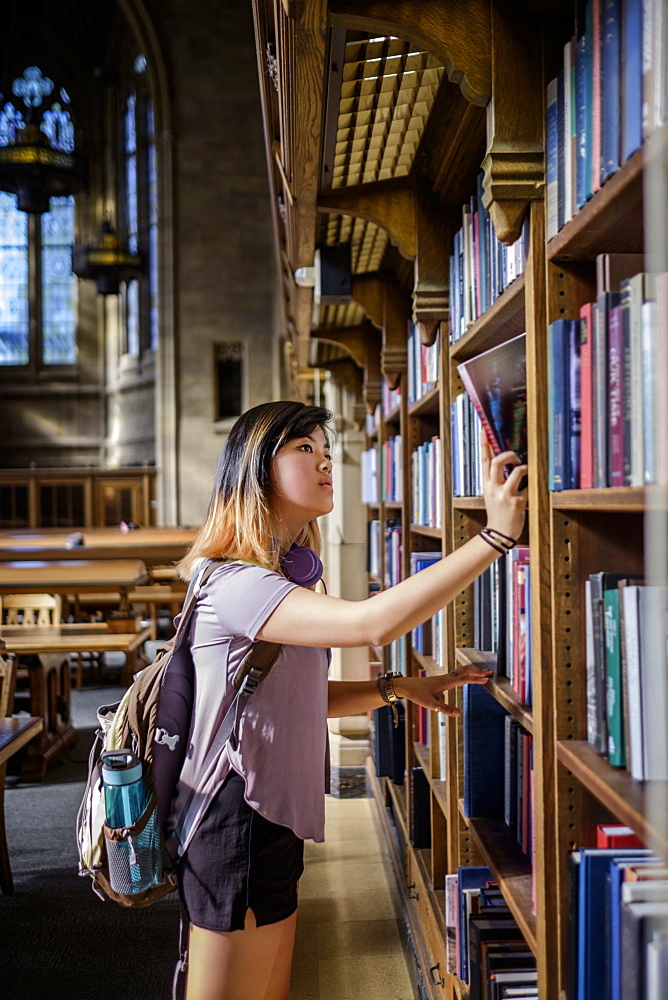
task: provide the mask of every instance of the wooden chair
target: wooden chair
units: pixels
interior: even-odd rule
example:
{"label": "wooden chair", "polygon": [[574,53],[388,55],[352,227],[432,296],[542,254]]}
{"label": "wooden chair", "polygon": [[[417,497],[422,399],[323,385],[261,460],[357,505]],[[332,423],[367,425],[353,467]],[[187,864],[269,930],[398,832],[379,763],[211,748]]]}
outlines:
{"label": "wooden chair", "polygon": [[38,594],[19,594],[0,597],[0,619],[4,625],[35,625],[46,626],[59,624],[61,620],[61,599],[60,595]]}
{"label": "wooden chair", "polygon": [[[13,894],[13,881],[11,872],[5,826],[4,803],[4,794],[7,766],[7,762],[0,765],[0,889],[7,894]],[[0,718],[4,718],[12,714],[13,708],[14,693],[16,681],[17,661],[13,654],[9,653],[0,658]]]}

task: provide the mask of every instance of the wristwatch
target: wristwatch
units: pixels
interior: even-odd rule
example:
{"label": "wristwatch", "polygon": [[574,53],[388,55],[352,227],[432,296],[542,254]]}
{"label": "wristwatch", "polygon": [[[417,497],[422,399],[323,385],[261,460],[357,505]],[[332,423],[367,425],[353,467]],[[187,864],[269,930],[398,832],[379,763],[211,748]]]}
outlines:
{"label": "wristwatch", "polygon": [[395,729],[399,725],[398,711],[396,706],[399,700],[394,688],[394,679],[402,676],[402,674],[397,672],[389,672],[379,676],[377,680],[377,687],[380,695],[385,703],[391,706]]}

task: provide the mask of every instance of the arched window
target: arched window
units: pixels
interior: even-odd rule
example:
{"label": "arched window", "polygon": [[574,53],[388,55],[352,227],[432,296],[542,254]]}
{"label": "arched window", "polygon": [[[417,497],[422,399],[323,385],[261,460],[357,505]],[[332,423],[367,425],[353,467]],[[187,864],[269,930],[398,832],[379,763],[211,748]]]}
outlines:
{"label": "arched window", "polygon": [[[73,196],[50,198],[48,211],[38,216],[19,211],[17,195],[0,190],[0,366],[27,368],[35,372],[44,367],[76,365],[77,357],[77,313],[76,280],[72,270],[72,252],[75,228],[75,205]],[[51,149],[66,153],[74,152],[74,127],[69,113],[63,105],[69,104],[69,97],[63,88],[47,108],[40,110],[43,100],[52,94],[55,85],[35,66],[30,66],[11,85],[17,102],[8,101],[0,109],[0,147],[15,146],[17,133],[37,121]],[[16,105],[22,102],[25,109],[23,113]]]}
{"label": "arched window", "polygon": [[146,59],[140,54],[134,61],[132,68],[132,82],[126,93],[123,110],[122,149],[121,217],[131,253],[141,253],[144,263],[144,272],[141,278],[133,279],[126,283],[124,301],[125,353],[136,356],[158,348],[158,244],[157,221],[157,175],[153,107],[145,85]]}
{"label": "arched window", "polygon": [[0,366],[30,366],[36,369],[49,366],[74,366],[77,359],[77,284],[72,269],[75,206],[73,197],[50,198],[50,212],[37,217],[18,211],[16,195],[0,191]]}

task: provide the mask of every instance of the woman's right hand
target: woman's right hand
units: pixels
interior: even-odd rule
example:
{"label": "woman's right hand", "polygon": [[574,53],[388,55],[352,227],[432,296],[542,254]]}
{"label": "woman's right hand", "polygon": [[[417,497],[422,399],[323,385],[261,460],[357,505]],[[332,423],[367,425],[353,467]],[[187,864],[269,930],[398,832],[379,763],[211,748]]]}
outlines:
{"label": "woman's right hand", "polygon": [[[527,502],[527,490],[524,481],[527,475],[527,465],[521,463],[517,455],[510,451],[494,456],[484,431],[481,438],[482,458],[483,492],[487,514],[487,526],[500,532],[515,540],[519,539],[524,525]],[[506,479],[504,467],[509,465],[515,466]]]}

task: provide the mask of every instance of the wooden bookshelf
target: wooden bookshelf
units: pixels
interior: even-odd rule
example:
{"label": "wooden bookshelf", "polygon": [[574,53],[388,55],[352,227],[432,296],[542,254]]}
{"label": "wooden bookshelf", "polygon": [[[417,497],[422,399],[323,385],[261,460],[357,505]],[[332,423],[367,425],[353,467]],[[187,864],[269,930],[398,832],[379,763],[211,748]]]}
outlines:
{"label": "wooden bookshelf", "polygon": [[[615,819],[630,826],[656,850],[668,856],[668,836],[648,807],[653,790],[611,765],[587,744],[584,583],[594,571],[645,572],[644,534],[650,515],[668,510],[667,490],[662,487],[548,490],[548,326],[558,318],[577,318],[581,306],[596,299],[596,257],[604,253],[639,253],[646,249],[645,189],[652,158],[649,145],[633,154],[550,241],[546,241],[545,96],[547,84],[563,66],[564,46],[577,30],[572,5],[471,1],[444,26],[442,0],[423,0],[418,44],[411,4],[380,3],[369,5],[318,0],[304,13],[298,4],[254,0],[267,122],[274,162],[278,135],[284,173],[274,175],[274,197],[287,219],[275,216],[286,297],[286,328],[302,360],[318,337],[346,345],[360,372],[354,406],[369,411],[384,397],[382,388],[401,389],[401,402],[380,416],[368,446],[381,448],[389,436],[402,435],[403,501],[375,504],[371,516],[402,522],[403,576],[410,572],[410,553],[439,549],[446,555],[465,543],[486,523],[483,497],[453,497],[451,403],[462,388],[456,365],[525,332],[526,336],[529,475],[527,525],[522,540],[531,550],[531,653],[534,666],[532,706],[522,704],[506,677],[494,676],[486,686],[492,697],[533,737],[535,875],[501,820],[463,817],[464,756],[462,719],[447,719],[446,776],[440,774],[437,716],[430,718],[430,746],[418,742],[418,710],[406,706],[406,768],[422,767],[430,789],[432,850],[417,850],[412,843],[411,781],[402,787],[374,774],[371,782],[386,832],[421,972],[420,995],[430,1000],[468,1000],[468,986],[444,970],[443,876],[461,866],[488,864],[537,961],[540,1000],[566,1000],[568,852],[590,843],[596,823]],[[479,163],[483,170],[484,203],[504,244],[513,244],[528,218],[528,245],[524,268],[454,343],[449,344],[450,253],[469,198],[478,195]],[[365,113],[355,88],[371,64],[381,69],[403,46],[413,59],[420,45],[433,82],[422,109],[426,124],[395,174],[373,175],[371,138],[361,139]],[[321,310],[320,329],[314,328],[312,302],[294,287],[293,269],[312,261],[314,232],[325,242],[353,242],[353,303]],[[473,588],[466,589],[444,613],[442,655],[422,655],[406,643],[406,671],[439,674],[457,663],[496,666],[496,655],[474,649]],[[411,455],[436,435],[442,442],[442,528],[417,525],[413,514]],[[411,321],[419,325],[425,348],[441,337],[440,383],[408,406],[407,333]],[[278,39],[287,52],[279,61],[279,105],[264,72],[264,54]],[[386,237],[384,253],[372,261],[368,253],[378,230]],[[399,97],[397,78],[390,73],[375,90]],[[284,130],[291,111],[313,128]],[[462,708],[462,691],[448,694],[448,703]],[[350,54],[345,75],[331,70]]]}

